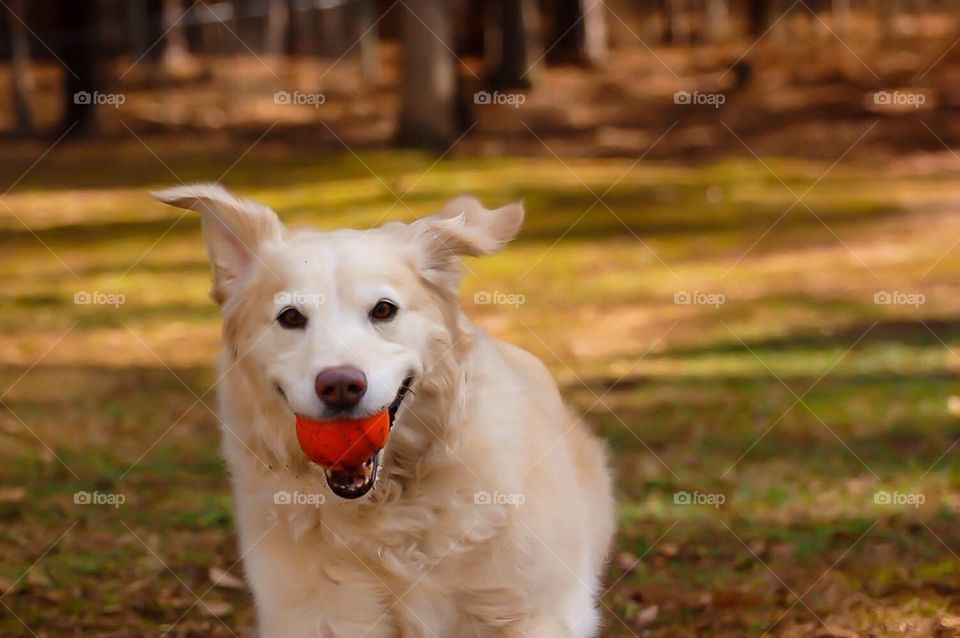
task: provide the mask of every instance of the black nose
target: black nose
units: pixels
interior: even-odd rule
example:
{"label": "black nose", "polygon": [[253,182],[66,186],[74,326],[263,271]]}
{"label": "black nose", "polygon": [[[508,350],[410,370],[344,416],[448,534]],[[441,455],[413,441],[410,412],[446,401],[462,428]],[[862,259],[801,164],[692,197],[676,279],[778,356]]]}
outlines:
{"label": "black nose", "polygon": [[317,376],[315,382],[315,391],[318,396],[328,407],[341,410],[351,408],[357,405],[367,389],[366,375],[356,367],[344,365],[327,368],[321,371]]}

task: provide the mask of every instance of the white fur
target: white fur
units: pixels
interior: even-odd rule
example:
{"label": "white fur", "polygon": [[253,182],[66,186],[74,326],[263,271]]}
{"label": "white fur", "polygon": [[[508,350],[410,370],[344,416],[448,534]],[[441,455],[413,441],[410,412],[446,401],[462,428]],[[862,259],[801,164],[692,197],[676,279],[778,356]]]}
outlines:
{"label": "white fur", "polygon": [[[216,185],[190,185],[155,194],[163,201],[200,211],[214,270],[214,296],[223,307],[225,344],[219,399],[223,423],[222,445],[232,479],[241,554],[254,592],[262,638],[531,637],[595,637],[600,619],[595,607],[599,579],[614,527],[610,478],[602,445],[565,406],[546,368],[531,354],[491,338],[469,323],[456,306],[459,255],[490,254],[514,236],[524,217],[519,204],[489,211],[471,198],[456,199],[436,215],[407,225],[393,223],[370,231],[341,230],[329,233],[286,229],[267,207],[231,196]],[[324,366],[351,364],[365,371],[370,386],[358,410],[370,414],[390,403],[406,375],[414,373],[413,391],[404,400],[385,449],[382,471],[374,489],[360,500],[342,500],[329,491],[322,470],[308,461],[297,445],[293,411],[321,419],[324,409],[313,391],[313,379]],[[304,330],[284,330],[274,319],[284,300],[282,293],[297,293],[301,301],[323,301],[300,308],[310,321]],[[369,308],[384,296],[398,303],[400,311],[394,320],[377,326],[368,319]],[[282,493],[323,496],[323,504],[275,502]]]}

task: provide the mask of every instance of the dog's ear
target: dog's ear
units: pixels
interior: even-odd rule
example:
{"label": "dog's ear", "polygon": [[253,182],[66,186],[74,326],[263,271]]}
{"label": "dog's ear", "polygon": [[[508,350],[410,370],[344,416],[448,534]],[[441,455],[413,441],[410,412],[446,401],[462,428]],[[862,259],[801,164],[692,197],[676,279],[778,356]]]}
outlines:
{"label": "dog's ear", "polygon": [[423,269],[426,276],[435,275],[455,285],[459,275],[459,257],[492,254],[516,236],[523,222],[525,210],[519,201],[494,210],[488,210],[474,197],[459,197],[447,203],[438,213],[413,222],[413,226],[424,249]]}
{"label": "dog's ear", "polygon": [[235,290],[237,285],[251,270],[259,247],[264,241],[281,239],[283,226],[274,211],[262,204],[251,200],[238,198],[216,183],[196,183],[150,193],[156,199],[180,208],[195,210],[201,214],[201,225],[213,273],[213,282],[211,295],[217,303],[222,305]]}

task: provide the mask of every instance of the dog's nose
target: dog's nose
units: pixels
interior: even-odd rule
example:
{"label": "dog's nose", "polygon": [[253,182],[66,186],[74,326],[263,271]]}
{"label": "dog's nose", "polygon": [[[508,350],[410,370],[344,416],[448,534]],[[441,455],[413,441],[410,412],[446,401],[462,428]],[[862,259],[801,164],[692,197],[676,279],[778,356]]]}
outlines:
{"label": "dog's nose", "polygon": [[315,390],[318,397],[329,407],[341,410],[351,408],[357,405],[367,389],[367,382],[365,374],[354,366],[345,365],[326,368],[317,375],[315,382]]}

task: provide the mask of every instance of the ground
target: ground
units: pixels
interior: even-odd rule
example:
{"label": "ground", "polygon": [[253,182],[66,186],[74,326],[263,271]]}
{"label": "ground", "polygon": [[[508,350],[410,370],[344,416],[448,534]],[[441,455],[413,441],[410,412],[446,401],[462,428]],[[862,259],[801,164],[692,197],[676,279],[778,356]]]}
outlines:
{"label": "ground", "polygon": [[[605,583],[605,636],[954,635],[960,626],[960,559],[957,555],[959,396],[960,220],[951,210],[960,196],[960,161],[947,153],[885,165],[735,155],[696,163],[599,159],[433,157],[412,153],[291,151],[266,140],[229,171],[225,184],[273,206],[287,222],[363,226],[428,212],[465,188],[492,206],[522,196],[530,218],[518,241],[496,257],[471,260],[462,295],[466,313],[493,333],[536,352],[554,372],[570,400],[609,441],[619,497],[619,531]],[[0,634],[129,636],[133,635],[248,636],[253,610],[241,582],[213,584],[221,569],[239,577],[230,503],[213,413],[219,314],[207,295],[208,271],[196,217],[149,200],[147,189],[225,173],[247,146],[147,138],[155,157],[133,138],[104,152],[67,144],[45,157],[0,203],[0,296],[3,300],[0,435]],[[43,149],[27,146],[1,160],[5,174],[20,175]],[[124,497],[123,504],[76,504],[80,491]]]}

